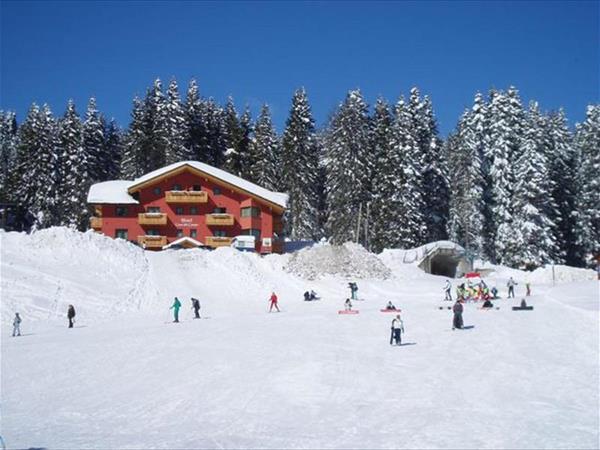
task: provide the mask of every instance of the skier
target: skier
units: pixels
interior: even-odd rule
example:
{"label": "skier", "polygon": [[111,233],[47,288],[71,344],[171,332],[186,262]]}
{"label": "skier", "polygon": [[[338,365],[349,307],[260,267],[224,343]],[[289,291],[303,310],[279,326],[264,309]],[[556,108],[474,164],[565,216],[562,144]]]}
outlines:
{"label": "skier", "polygon": [[521,300],[520,307],[522,308],[526,308],[527,306],[526,300],[524,298]]}
{"label": "skier", "polygon": [[280,311],[278,307],[278,299],[275,293],[273,291],[272,294],[269,300],[270,301],[270,305],[269,312],[271,312],[274,306],[276,308],[277,312],[281,312]]}
{"label": "skier", "polygon": [[390,345],[393,345],[394,340],[397,345],[401,345],[401,333],[404,333],[403,323],[399,314],[392,320],[391,328],[392,332],[390,340]]}
{"label": "skier", "polygon": [[448,279],[444,288],[445,294],[445,301],[452,301],[451,291],[452,287],[451,283]]}
{"label": "skier", "polygon": [[200,303],[198,299],[194,298],[191,298],[192,304],[192,308],[194,311],[195,317],[193,318],[198,319],[200,319],[201,318],[199,314],[200,307]]}
{"label": "skier", "polygon": [[69,328],[73,328],[74,320],[74,319],[76,315],[75,309],[73,305],[69,305],[68,307],[68,311],[67,315],[69,322]]}
{"label": "skier", "polygon": [[515,297],[514,292],[514,286],[518,284],[518,283],[515,282],[511,276],[507,283],[508,291],[508,297],[506,298],[511,298],[511,294],[512,296],[513,299]]}
{"label": "skier", "polygon": [[356,283],[354,282],[350,282],[349,285],[351,292],[351,299],[353,300],[357,300],[356,292],[358,291],[358,287]]}
{"label": "skier", "polygon": [[395,312],[396,308],[391,301],[389,301],[386,307],[386,310],[394,310]]}
{"label": "skier", "polygon": [[493,299],[497,299],[499,298],[498,295],[498,291],[496,287],[495,286],[491,288],[492,297]]}
{"label": "skier", "polygon": [[22,321],[22,320],[18,312],[16,314],[15,312],[15,317],[13,321],[13,331],[12,335],[13,337],[17,336],[21,336],[20,331],[20,324]]}
{"label": "skier", "polygon": [[463,327],[463,320],[462,316],[463,310],[463,305],[457,300],[453,307],[453,311],[454,315],[453,320],[453,329],[457,328],[460,329]]}
{"label": "skier", "polygon": [[316,292],[313,290],[311,290],[310,293],[310,298],[311,302],[313,300],[317,300],[318,297]]}
{"label": "skier", "polygon": [[347,298],[344,304],[345,310],[346,311],[351,311],[352,307],[351,299]]}
{"label": "skier", "polygon": [[311,295],[307,290],[304,294],[304,301],[311,301]]}
{"label": "skier", "polygon": [[179,318],[178,320],[179,314],[179,310],[181,307],[181,303],[177,297],[175,297],[173,305],[169,308],[174,310],[174,319],[173,323],[179,323]]}
{"label": "skier", "polygon": [[530,282],[526,282],[526,296],[530,296],[531,294],[531,287]]}

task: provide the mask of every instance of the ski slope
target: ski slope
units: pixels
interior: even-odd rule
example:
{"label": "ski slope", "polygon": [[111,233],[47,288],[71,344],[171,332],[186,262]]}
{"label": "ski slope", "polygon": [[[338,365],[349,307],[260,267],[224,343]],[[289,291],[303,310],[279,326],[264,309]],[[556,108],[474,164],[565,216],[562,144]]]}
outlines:
{"label": "ski slope", "polygon": [[[309,280],[285,271],[291,255],[263,257],[222,249],[212,252],[193,250],[153,253],[97,235],[53,228],[30,236],[0,233],[2,305],[2,409],[1,434],[9,448],[563,448],[599,448],[599,355],[598,284],[591,271],[558,270],[566,282],[553,286],[538,273],[529,302],[536,307],[533,312],[511,312],[512,300],[498,300],[499,310],[481,311],[473,304],[465,305],[465,324],[474,328],[451,331],[451,311],[440,309],[444,278],[428,275],[409,265],[388,265],[392,275],[380,278],[367,269],[370,278],[356,279],[363,302],[355,302],[356,316],[337,315],[348,293],[346,277],[332,274]],[[392,315],[378,312],[389,299],[401,308],[406,331],[401,348],[388,345]],[[505,277],[518,275],[517,297],[524,292],[523,283],[533,275],[501,268],[487,280],[505,294]],[[22,338],[10,338],[10,322],[15,310],[23,315]],[[175,294],[183,301],[182,322],[173,325],[169,309]],[[67,330],[64,315],[70,302],[78,309],[76,328]],[[267,313],[270,290],[277,291],[282,313]],[[201,298],[203,319],[194,321],[189,296]],[[302,302],[302,292],[314,288],[323,298],[316,302]],[[358,260],[371,258],[350,247]]]}

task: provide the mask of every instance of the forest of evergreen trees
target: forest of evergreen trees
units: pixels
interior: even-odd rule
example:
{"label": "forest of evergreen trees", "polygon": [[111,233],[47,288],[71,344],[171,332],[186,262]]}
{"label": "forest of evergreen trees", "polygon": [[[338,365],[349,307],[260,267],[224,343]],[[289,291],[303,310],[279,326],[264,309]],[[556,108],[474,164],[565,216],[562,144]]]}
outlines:
{"label": "forest of evergreen trees", "polygon": [[524,107],[515,88],[475,95],[473,106],[462,114],[454,131],[445,140],[440,137],[431,100],[414,88],[393,105],[379,97],[372,111],[359,90],[350,91],[326,125],[317,130],[305,89],[296,90],[283,134],[274,130],[268,105],[264,105],[255,121],[247,107],[240,115],[230,97],[224,106],[200,95],[196,81],[190,81],[184,100],[174,79],[165,90],[157,79],[143,98],[134,98],[129,127],[124,131],[97,110],[95,98],[90,99],[83,117],[71,101],[61,117],[55,117],[49,107],[33,104],[21,124],[13,112],[0,112],[0,201],[16,205],[15,229],[32,230],[58,225],[87,229],[90,212],[85,198],[91,184],[112,179],[130,179],[180,160],[197,160],[219,167],[272,190],[286,191],[290,195],[285,234],[293,239],[329,239],[334,243],[357,240],[375,252],[387,248],[407,248],[446,238],[463,245],[471,255],[510,266],[531,269],[550,262],[581,266],[590,265],[600,249],[600,105],[589,105],[585,121],[570,129],[563,111],[543,112],[535,101]]}

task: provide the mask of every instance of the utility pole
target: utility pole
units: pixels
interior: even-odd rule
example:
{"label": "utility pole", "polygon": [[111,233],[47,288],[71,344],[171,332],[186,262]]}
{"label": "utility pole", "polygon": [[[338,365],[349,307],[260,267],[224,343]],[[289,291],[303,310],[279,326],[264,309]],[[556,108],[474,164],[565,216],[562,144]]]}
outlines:
{"label": "utility pole", "polygon": [[366,202],[366,210],[365,227],[364,232],[365,230],[365,248],[369,251],[370,251],[369,244],[369,230],[370,210],[370,202]]}
{"label": "utility pole", "polygon": [[362,201],[359,205],[359,209],[358,216],[356,233],[355,238],[355,243],[358,243],[359,241],[360,227],[361,223],[362,207]]}

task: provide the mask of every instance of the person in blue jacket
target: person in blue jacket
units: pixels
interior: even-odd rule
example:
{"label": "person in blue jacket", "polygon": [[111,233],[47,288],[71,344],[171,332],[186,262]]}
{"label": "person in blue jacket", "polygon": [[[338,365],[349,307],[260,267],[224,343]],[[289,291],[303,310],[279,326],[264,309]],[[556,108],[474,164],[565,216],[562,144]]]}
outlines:
{"label": "person in blue jacket", "polygon": [[178,323],[179,321],[178,316],[179,318],[179,310],[181,307],[181,303],[177,297],[175,297],[173,305],[169,308],[174,310],[174,323]]}

